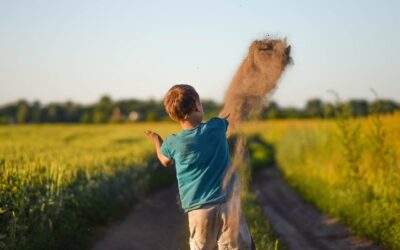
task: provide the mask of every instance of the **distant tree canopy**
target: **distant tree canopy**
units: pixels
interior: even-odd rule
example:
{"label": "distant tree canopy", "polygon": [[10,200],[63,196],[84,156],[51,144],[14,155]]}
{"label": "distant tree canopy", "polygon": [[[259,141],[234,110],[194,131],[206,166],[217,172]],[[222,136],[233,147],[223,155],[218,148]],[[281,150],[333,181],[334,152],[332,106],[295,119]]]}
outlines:
{"label": "distant tree canopy", "polygon": [[315,118],[322,118],[323,116],[323,102],[319,99],[312,99],[307,101],[305,109],[305,113],[306,117]]}
{"label": "distant tree canopy", "polygon": [[[113,101],[109,96],[102,96],[97,103],[86,105],[82,105],[69,101],[62,103],[50,103],[44,106],[38,100],[32,103],[22,100],[0,107],[0,124],[6,124],[45,123],[116,123],[133,121],[137,122],[146,121],[159,121],[170,120],[163,106],[162,101],[153,99],[147,100],[130,99]],[[275,119],[312,118],[327,119],[334,118],[339,109],[338,104],[334,103],[325,102],[319,99],[310,99],[306,103],[304,108],[286,107],[281,107],[275,102],[266,103],[260,114],[260,119]],[[353,117],[360,117],[380,113],[392,113],[400,109],[400,105],[396,101],[381,99],[370,102],[363,100],[351,100],[341,103],[341,107],[345,107]],[[217,115],[221,109],[222,105],[211,100],[202,100],[206,120]]]}

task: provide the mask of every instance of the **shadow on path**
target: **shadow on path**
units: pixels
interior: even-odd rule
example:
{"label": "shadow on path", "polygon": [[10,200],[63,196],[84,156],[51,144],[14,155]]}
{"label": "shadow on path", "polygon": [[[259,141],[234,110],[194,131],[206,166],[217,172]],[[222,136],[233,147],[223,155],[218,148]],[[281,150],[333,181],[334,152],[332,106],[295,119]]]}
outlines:
{"label": "shadow on path", "polygon": [[152,195],[138,204],[133,211],[120,221],[109,227],[104,238],[96,243],[93,250],[170,250],[184,250],[184,244],[185,240],[184,230],[186,230],[186,216],[177,203],[178,196],[177,185],[174,183],[173,185]]}

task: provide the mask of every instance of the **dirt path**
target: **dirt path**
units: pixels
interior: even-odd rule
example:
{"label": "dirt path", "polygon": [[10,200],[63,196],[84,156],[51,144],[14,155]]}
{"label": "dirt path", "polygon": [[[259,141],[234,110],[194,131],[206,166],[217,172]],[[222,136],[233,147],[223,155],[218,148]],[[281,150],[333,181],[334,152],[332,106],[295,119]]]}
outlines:
{"label": "dirt path", "polygon": [[332,250],[343,250],[352,249],[363,250],[382,249],[384,248],[374,245],[371,241],[354,237],[350,233],[343,224],[323,214],[310,204],[301,199],[298,194],[291,189],[283,180],[278,170],[274,167],[270,167],[260,171],[255,179],[254,186],[264,213],[286,246],[290,249],[302,249],[311,250],[315,249]]}
{"label": "dirt path", "polygon": [[184,232],[186,228],[186,217],[183,212],[179,207],[177,203],[177,185],[173,184],[172,186],[154,194],[140,203],[134,210],[121,221],[111,226],[103,239],[96,243],[93,250],[180,250],[184,250],[185,237]]}
{"label": "dirt path", "polygon": [[[276,168],[270,167],[259,172],[255,178],[253,187],[258,195],[260,203],[266,216],[284,243],[289,249],[300,250],[313,250],[317,249],[330,250],[345,250],[349,249],[364,250],[380,250],[384,248],[375,245],[370,241],[352,236],[344,225],[323,214],[310,204],[301,199],[283,180]],[[186,250],[187,246],[186,241],[187,221],[186,216],[177,204],[177,188],[175,184],[170,187],[154,194],[145,200],[121,221],[116,223],[109,228],[104,238],[97,242],[93,250]]]}

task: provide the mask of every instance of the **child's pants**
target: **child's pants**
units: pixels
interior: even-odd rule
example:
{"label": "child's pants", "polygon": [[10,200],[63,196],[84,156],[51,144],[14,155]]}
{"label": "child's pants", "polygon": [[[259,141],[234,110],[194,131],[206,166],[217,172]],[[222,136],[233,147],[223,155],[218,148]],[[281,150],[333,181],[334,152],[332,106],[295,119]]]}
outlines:
{"label": "child's pants", "polygon": [[226,202],[205,206],[188,212],[190,236],[190,250],[196,250],[248,250],[255,249],[253,243],[249,230],[240,208],[240,198],[231,198]]}

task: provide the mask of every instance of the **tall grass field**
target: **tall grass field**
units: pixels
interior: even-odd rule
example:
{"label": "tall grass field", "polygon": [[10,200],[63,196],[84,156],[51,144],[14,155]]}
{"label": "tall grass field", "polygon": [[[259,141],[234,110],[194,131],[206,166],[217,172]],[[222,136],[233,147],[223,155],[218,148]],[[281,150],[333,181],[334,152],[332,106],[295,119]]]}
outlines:
{"label": "tall grass field", "polygon": [[[173,169],[162,167],[155,158],[154,146],[142,132],[148,129],[159,132],[163,137],[179,131],[179,127],[172,123],[141,123],[137,124],[83,125],[44,125],[0,126],[0,249],[88,249],[97,235],[101,236],[108,222],[132,208],[142,197],[173,182],[175,178]],[[265,249],[274,249],[276,243],[272,235],[270,225],[264,220],[261,210],[257,205],[253,194],[247,193],[243,196],[246,203],[245,213],[257,244]],[[259,162],[268,161],[268,158],[259,157]],[[259,147],[257,151],[263,155],[263,149]]]}
{"label": "tall grass field", "polygon": [[400,113],[397,114],[356,119],[320,120],[304,120],[272,121],[265,123],[251,123],[244,129],[248,134],[257,133],[274,145],[278,167],[282,170],[287,181],[307,200],[311,202],[324,211],[343,221],[358,234],[362,235],[382,244],[389,249],[400,249]]}
{"label": "tall grass field", "polygon": [[[76,249],[88,240],[86,236],[95,233],[90,231],[93,225],[102,225],[108,219],[121,213],[124,208],[129,208],[139,196],[173,181],[173,173],[161,167],[153,157],[154,153],[153,146],[143,134],[144,129],[155,129],[165,136],[167,132],[175,131],[177,127],[172,124],[159,125],[150,123],[134,125],[46,125],[4,126],[0,128],[0,249]],[[159,171],[166,173],[155,175]]]}
{"label": "tall grass field", "polygon": [[[90,237],[97,234],[98,225],[103,226],[111,219],[132,207],[140,197],[173,182],[174,172],[161,167],[155,159],[153,146],[143,134],[146,129],[157,131],[164,137],[180,130],[174,123],[140,123],[136,124],[94,125],[44,125],[0,126],[0,249],[72,249],[87,248],[90,244]],[[338,120],[282,120],[244,124],[243,130],[248,134],[257,134],[273,145],[277,163],[289,183],[307,199],[326,212],[342,220],[356,232],[383,244],[389,249],[400,249],[400,179],[399,172],[400,142],[400,113],[381,117],[372,116],[367,118]],[[245,210],[253,234],[257,234],[256,241],[267,249],[275,243],[272,238],[262,236],[270,232],[269,224],[262,221],[262,212],[257,206],[254,196],[250,194],[245,199]],[[262,166],[269,155],[258,145],[249,145],[254,152],[253,165]]]}

